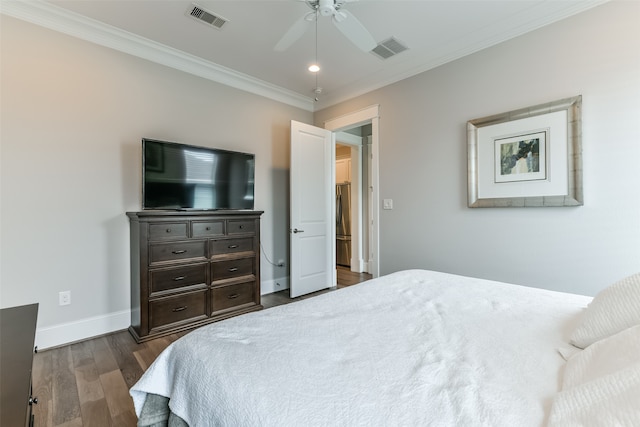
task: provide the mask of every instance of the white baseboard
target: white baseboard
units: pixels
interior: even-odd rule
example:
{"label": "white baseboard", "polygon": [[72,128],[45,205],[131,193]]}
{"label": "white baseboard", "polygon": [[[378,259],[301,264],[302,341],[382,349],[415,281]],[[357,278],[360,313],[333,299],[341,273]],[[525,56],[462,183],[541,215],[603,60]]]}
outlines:
{"label": "white baseboard", "polygon": [[366,271],[365,263],[366,262],[362,259],[353,258],[351,261],[351,271],[356,272],[362,272]]}
{"label": "white baseboard", "polygon": [[37,329],[36,333],[35,344],[39,350],[64,345],[128,328],[131,322],[130,310],[122,311],[101,316],[97,316],[72,322],[65,323]]}
{"label": "white baseboard", "polygon": [[363,267],[364,268],[363,271],[367,273],[372,274],[373,262],[373,260],[368,260],[370,261],[365,261]]}
{"label": "white baseboard", "polygon": [[[39,350],[60,346],[125,329],[130,326],[131,319],[129,310],[122,311],[101,316],[97,316],[72,322],[64,323],[46,327],[38,328],[36,332],[35,344]],[[289,276],[285,277],[261,282],[261,294],[263,295],[280,291],[289,288]]]}
{"label": "white baseboard", "polygon": [[272,293],[287,289],[289,289],[289,276],[281,278],[271,280],[261,281],[261,295],[269,294]]}

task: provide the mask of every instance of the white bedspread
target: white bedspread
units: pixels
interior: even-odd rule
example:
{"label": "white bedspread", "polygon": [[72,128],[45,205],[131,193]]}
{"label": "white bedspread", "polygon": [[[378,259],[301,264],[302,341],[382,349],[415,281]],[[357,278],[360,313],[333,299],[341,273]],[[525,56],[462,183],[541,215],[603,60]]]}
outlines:
{"label": "white bedspread", "polygon": [[427,271],[405,271],[294,303],[236,317],[197,329],[169,346],[130,391],[139,415],[147,392],[170,397],[170,408],[192,426],[511,426],[540,426],[546,423],[552,399],[560,388],[564,361],[556,349],[565,345],[579,313],[591,299],[586,297]]}

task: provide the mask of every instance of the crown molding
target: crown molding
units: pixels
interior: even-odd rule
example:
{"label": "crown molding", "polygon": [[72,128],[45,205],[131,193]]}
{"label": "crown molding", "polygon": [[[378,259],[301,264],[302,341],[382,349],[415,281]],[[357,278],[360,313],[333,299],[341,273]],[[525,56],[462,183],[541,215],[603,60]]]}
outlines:
{"label": "crown molding", "polygon": [[0,5],[0,13],[84,40],[135,56],[225,85],[308,111],[314,111],[314,100],[294,92],[222,66],[195,56],[86,17],[40,0],[23,1],[13,0],[1,0]]}

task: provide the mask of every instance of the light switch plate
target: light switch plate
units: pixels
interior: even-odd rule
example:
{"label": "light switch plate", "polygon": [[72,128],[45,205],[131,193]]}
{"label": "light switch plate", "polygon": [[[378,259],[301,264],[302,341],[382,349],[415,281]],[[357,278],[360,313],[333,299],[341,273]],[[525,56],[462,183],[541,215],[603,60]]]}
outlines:
{"label": "light switch plate", "polygon": [[384,199],[383,202],[383,209],[388,210],[392,210],[393,208],[393,200],[391,199]]}

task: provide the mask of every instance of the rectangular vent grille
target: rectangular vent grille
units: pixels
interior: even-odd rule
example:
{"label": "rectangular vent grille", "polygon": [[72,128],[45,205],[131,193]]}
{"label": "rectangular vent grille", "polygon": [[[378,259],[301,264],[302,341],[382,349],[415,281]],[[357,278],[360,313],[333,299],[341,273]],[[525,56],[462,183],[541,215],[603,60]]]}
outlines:
{"label": "rectangular vent grille", "polygon": [[221,29],[228,21],[227,19],[215,14],[210,12],[195,4],[192,4],[192,7],[188,10],[187,15],[199,21],[218,29]]}
{"label": "rectangular vent grille", "polygon": [[377,56],[382,59],[387,59],[400,53],[408,49],[408,47],[398,40],[392,37],[378,44],[371,52]]}

